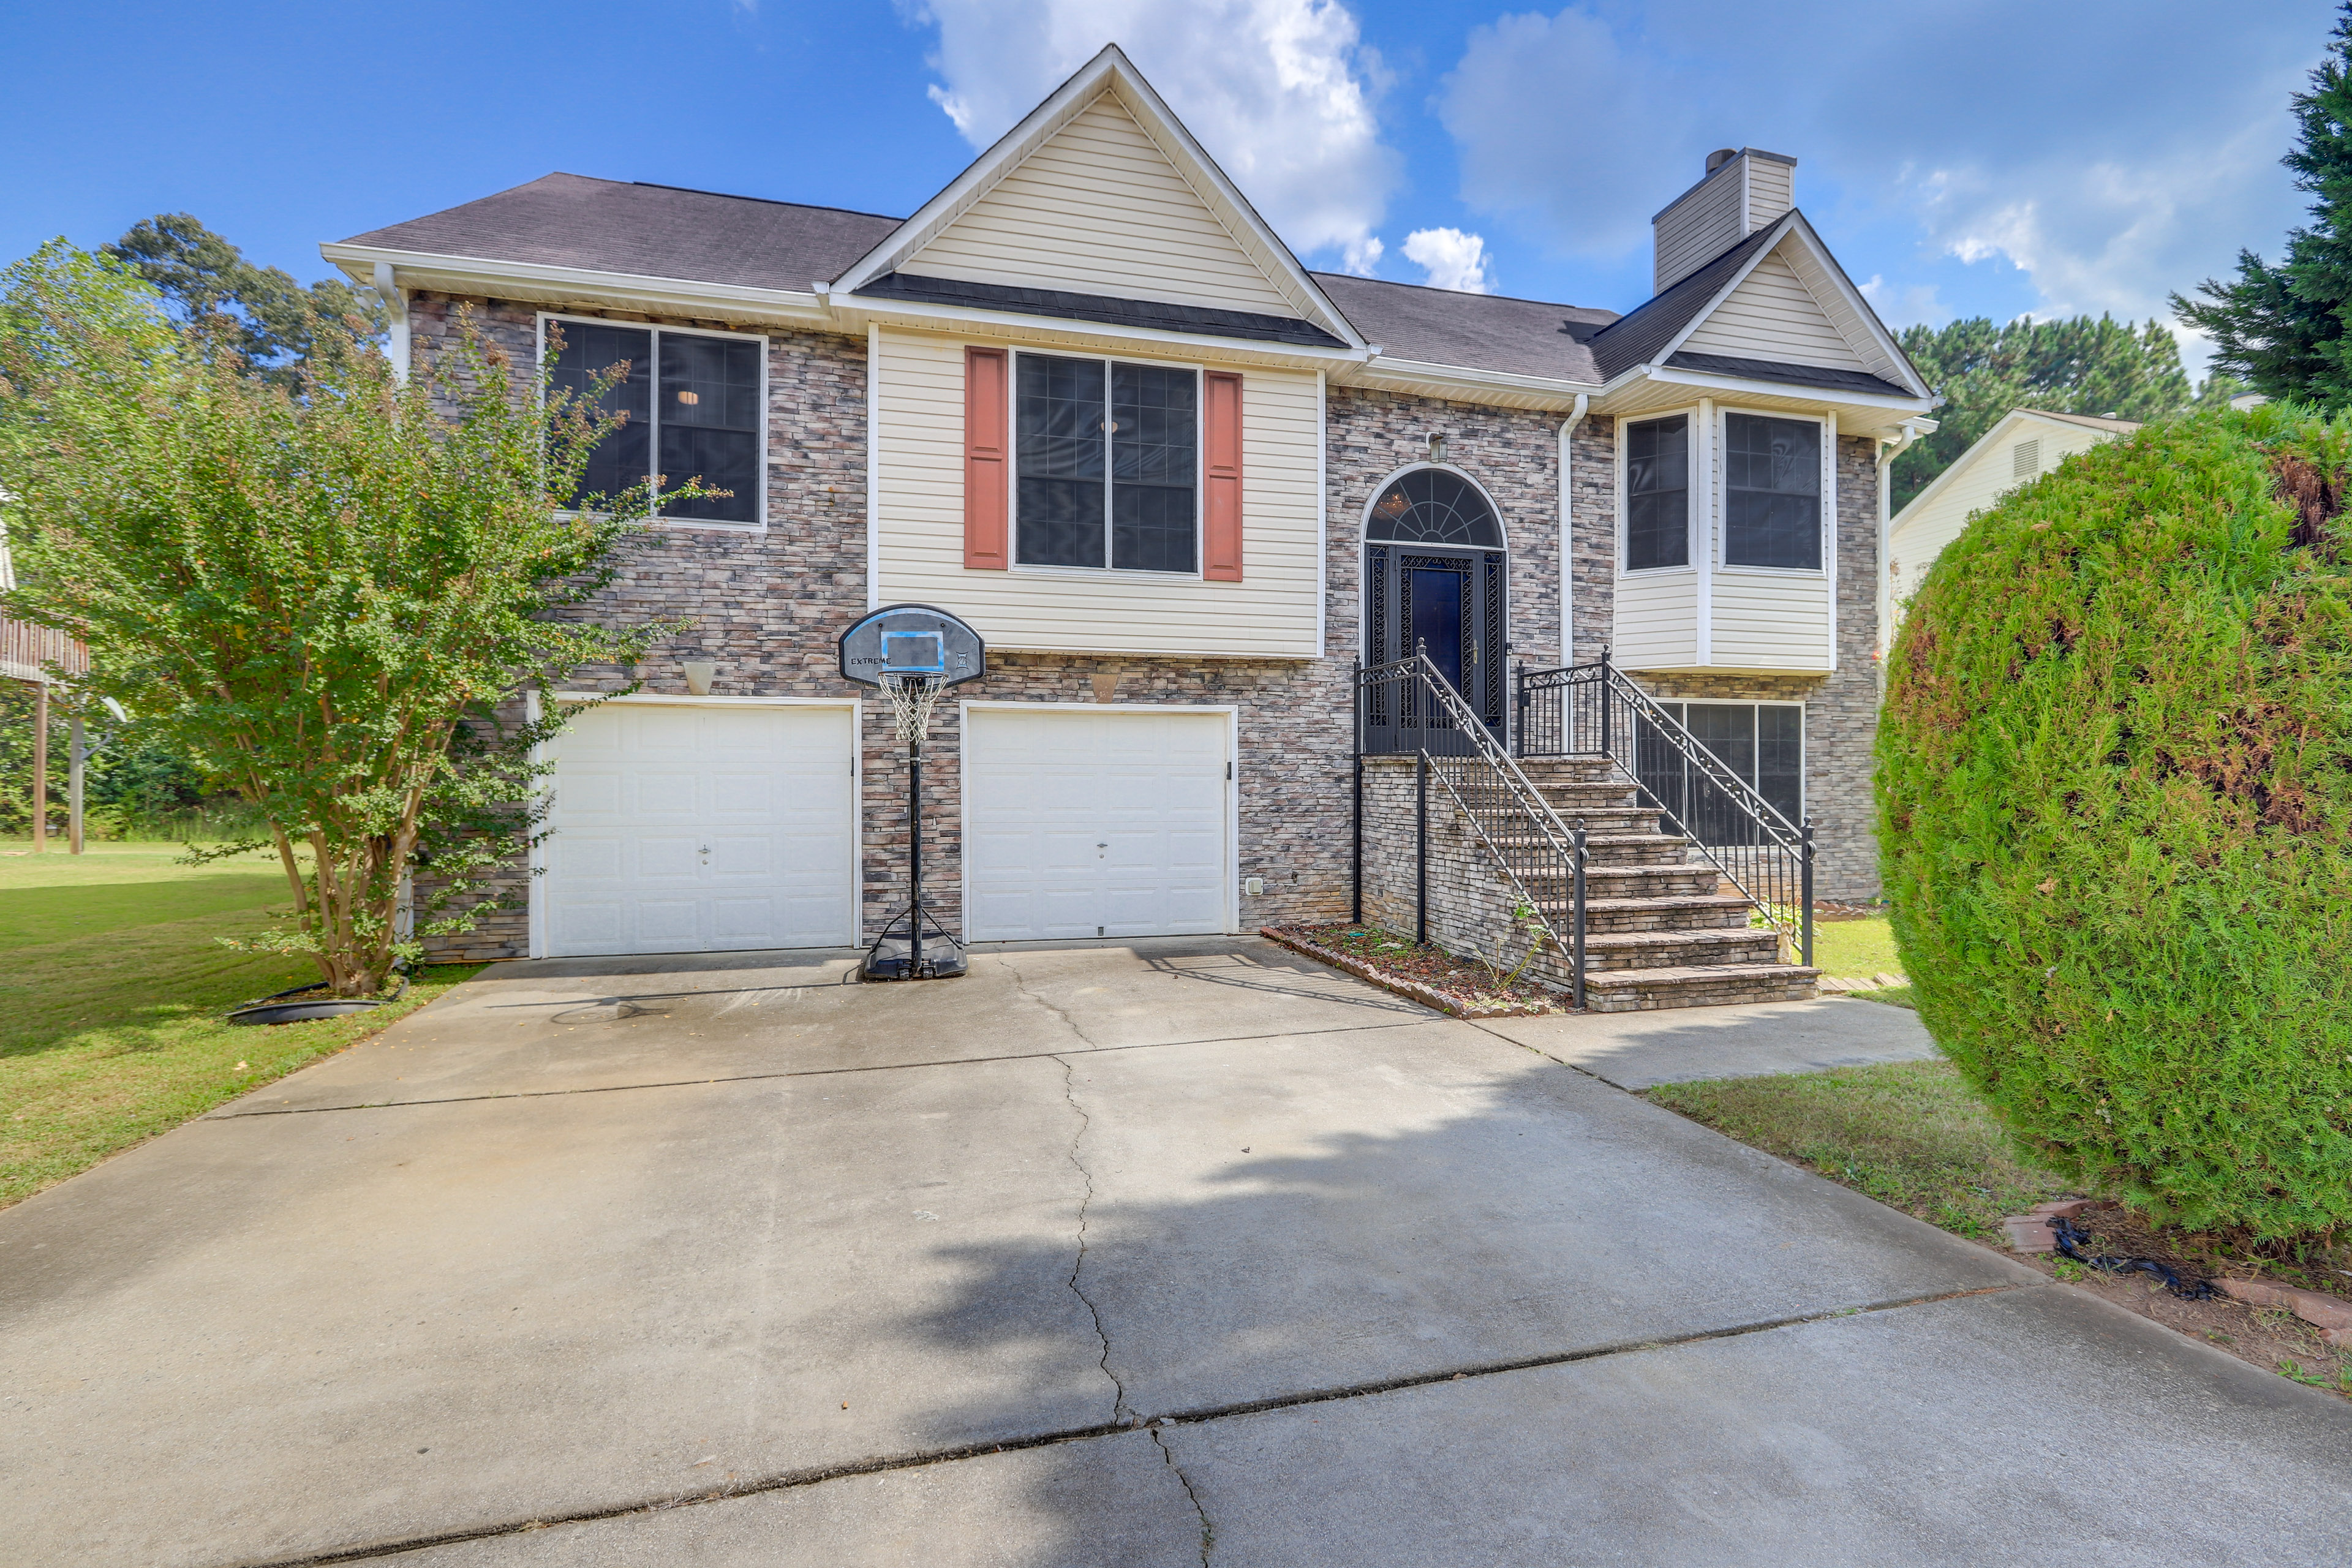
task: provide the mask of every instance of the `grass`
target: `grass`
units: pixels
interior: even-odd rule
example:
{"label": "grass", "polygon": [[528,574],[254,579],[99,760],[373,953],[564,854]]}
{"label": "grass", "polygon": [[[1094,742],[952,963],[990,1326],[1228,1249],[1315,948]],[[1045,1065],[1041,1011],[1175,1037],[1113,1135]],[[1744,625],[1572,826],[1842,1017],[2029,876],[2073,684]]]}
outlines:
{"label": "grass", "polygon": [[1849,1068],[1780,1077],[1663,1085],[1646,1092],[1654,1101],[1957,1234],[1973,1237],[1998,1235],[1999,1219],[2071,1191],[2059,1176],[2018,1161],[1995,1121],[1947,1062],[1934,1060]]}
{"label": "grass", "polygon": [[[1872,978],[1882,973],[1902,975],[1906,973],[1886,915],[1850,920],[1816,920],[1814,929],[1814,963],[1829,977]],[[1909,1007],[1915,1005],[1909,985],[1881,987],[1872,991],[1846,993],[1850,996]]]}
{"label": "grass", "polygon": [[274,858],[257,855],[194,868],[177,865],[177,846],[96,843],[79,858],[56,846],[37,856],[20,840],[0,843],[0,1207],[9,1205],[385,1026],[476,972],[476,965],[427,970],[401,1003],[362,1015],[270,1028],[233,1027],[221,1020],[231,1005],[317,978],[316,966],[298,958],[239,953],[219,946],[216,936],[257,933],[285,903],[287,886]]}

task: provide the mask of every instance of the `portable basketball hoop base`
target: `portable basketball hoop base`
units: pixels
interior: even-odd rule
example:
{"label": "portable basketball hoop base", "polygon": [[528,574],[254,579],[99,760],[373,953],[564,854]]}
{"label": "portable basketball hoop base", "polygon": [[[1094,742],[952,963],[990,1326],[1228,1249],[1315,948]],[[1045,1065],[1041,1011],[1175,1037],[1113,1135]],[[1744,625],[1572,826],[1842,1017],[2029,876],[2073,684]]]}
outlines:
{"label": "portable basketball hoop base", "polygon": [[985,670],[984,643],[971,627],[949,613],[927,605],[901,605],[873,611],[848,628],[839,639],[840,668],[845,679],[883,689],[891,703],[898,736],[908,745],[909,903],[886,921],[861,966],[861,978],[871,982],[956,977],[968,972],[968,959],[961,944],[924,906],[922,898],[921,785],[922,742],[936,702],[946,689],[979,678]]}

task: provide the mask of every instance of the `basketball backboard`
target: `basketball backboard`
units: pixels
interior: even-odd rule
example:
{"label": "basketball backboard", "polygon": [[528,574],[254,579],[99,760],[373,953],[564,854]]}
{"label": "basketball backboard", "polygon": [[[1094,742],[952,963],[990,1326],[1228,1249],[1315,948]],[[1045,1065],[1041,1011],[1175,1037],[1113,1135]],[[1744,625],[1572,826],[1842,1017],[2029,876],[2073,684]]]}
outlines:
{"label": "basketball backboard", "polygon": [[841,673],[845,678],[868,686],[881,685],[886,675],[929,675],[940,677],[941,685],[955,686],[979,678],[985,673],[985,647],[979,634],[954,615],[925,605],[908,604],[887,606],[869,613],[843,633],[839,640]]}

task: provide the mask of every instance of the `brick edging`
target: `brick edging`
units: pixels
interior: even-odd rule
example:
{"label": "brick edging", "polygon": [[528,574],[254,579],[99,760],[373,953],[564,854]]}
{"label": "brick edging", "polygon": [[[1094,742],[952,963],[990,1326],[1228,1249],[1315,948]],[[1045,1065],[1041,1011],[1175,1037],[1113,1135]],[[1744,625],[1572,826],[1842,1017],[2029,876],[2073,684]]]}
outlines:
{"label": "brick edging", "polygon": [[1260,926],[1258,934],[1281,945],[1350,973],[1391,993],[1456,1018],[1474,1019],[1542,1016],[1565,1009],[1528,1002],[1492,1007],[1469,1007],[1454,1002],[1431,985],[1385,973],[1365,961],[1315,942],[1286,927]]}

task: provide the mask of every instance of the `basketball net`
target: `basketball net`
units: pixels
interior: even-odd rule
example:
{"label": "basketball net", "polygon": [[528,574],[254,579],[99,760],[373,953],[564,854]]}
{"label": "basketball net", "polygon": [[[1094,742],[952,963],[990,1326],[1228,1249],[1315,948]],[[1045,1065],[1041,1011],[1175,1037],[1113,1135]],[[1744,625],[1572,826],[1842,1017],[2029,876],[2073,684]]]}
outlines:
{"label": "basketball net", "polygon": [[926,734],[936,702],[944,689],[944,678],[941,674],[888,671],[880,676],[881,684],[891,702],[898,740],[911,744],[919,742]]}

